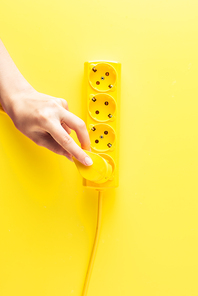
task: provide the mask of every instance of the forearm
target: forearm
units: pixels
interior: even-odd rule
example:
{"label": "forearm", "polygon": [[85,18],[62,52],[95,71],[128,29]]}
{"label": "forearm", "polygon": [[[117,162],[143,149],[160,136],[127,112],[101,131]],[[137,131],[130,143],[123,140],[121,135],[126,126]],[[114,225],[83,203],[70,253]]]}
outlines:
{"label": "forearm", "polygon": [[3,43],[0,38],[0,102],[4,110],[9,114],[12,112],[12,107],[17,97],[21,95],[21,93],[34,89],[32,87],[23,76],[18,69],[7,51]]}

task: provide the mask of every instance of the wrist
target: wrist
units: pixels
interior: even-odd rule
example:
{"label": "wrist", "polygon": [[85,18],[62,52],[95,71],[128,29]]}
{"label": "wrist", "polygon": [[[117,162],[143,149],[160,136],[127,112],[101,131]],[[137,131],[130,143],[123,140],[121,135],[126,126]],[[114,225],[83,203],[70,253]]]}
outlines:
{"label": "wrist", "polygon": [[18,99],[20,99],[20,96],[27,92],[29,92],[34,89],[31,86],[23,76],[18,69],[14,63],[6,49],[1,40],[0,41],[0,103],[1,103],[4,110],[8,115],[12,114],[13,110],[12,112],[13,107]]}
{"label": "wrist", "polygon": [[22,99],[26,97],[31,93],[35,91],[33,87],[26,81],[23,82],[23,83],[12,85],[7,89],[5,90],[1,90],[0,97],[0,102],[4,110],[12,119],[13,115],[14,117],[15,109]]}

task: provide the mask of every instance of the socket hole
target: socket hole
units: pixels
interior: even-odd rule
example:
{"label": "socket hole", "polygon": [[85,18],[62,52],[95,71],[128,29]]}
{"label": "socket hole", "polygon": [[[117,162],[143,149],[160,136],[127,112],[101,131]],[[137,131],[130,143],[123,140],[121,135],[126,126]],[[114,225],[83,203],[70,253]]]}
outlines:
{"label": "socket hole", "polygon": [[109,102],[105,101],[104,105],[105,103],[105,105],[109,105]]}
{"label": "socket hole", "polygon": [[96,102],[96,98],[94,96],[92,99],[93,102]]}
{"label": "socket hole", "polygon": [[99,111],[97,110],[94,112],[97,114],[99,114]]}
{"label": "socket hole", "polygon": [[109,76],[109,72],[106,72],[105,75],[108,76]]}
{"label": "socket hole", "polygon": [[96,84],[99,85],[101,83],[98,81],[96,81]]}
{"label": "socket hole", "polygon": [[99,143],[99,140],[95,140],[95,143]]}
{"label": "socket hole", "polygon": [[104,131],[104,134],[107,135],[108,133],[108,131]]}

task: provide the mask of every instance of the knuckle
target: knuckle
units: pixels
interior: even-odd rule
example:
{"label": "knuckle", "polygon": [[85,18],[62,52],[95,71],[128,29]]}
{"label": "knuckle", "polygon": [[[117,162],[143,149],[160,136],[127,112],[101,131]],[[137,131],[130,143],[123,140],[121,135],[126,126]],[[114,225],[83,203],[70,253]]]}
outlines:
{"label": "knuckle", "polygon": [[34,115],[36,119],[37,123],[37,124],[41,125],[40,124],[44,125],[48,122],[55,116],[56,112],[56,110],[58,105],[53,99],[48,101],[45,107],[36,109]]}
{"label": "knuckle", "polygon": [[57,99],[50,99],[48,102],[49,107],[55,108],[56,106],[57,108],[58,102],[55,100]]}
{"label": "knuckle", "polygon": [[57,101],[55,100],[57,99],[52,99],[48,100],[44,109],[50,114],[54,114],[54,113],[58,108],[59,107],[60,107]]}
{"label": "knuckle", "polygon": [[45,124],[48,120],[47,111],[43,109],[37,109],[35,113],[35,118],[36,116],[37,123]]}
{"label": "knuckle", "polygon": [[66,102],[64,103],[66,108],[68,108],[68,104],[66,100],[63,100]]}
{"label": "knuckle", "polygon": [[61,98],[55,98],[54,101],[60,106],[65,107],[63,108],[68,109],[68,104],[66,100]]}
{"label": "knuckle", "polygon": [[67,146],[73,142],[73,140],[69,135],[65,135],[62,140],[62,145],[63,147]]}
{"label": "knuckle", "polygon": [[54,98],[54,99],[50,101],[52,101],[56,104],[63,106],[62,105],[62,99],[60,98]]}

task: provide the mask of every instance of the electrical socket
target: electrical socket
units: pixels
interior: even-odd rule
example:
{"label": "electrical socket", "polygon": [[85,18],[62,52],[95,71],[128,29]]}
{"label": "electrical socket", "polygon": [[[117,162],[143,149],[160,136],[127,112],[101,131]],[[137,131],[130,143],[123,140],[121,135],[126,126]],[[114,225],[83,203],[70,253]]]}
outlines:
{"label": "electrical socket", "polygon": [[98,124],[94,125],[90,125],[90,129],[89,133],[91,144],[91,148],[96,151],[99,152],[113,151],[114,148],[116,135],[115,132],[111,126],[107,124]]}
{"label": "electrical socket", "polygon": [[116,108],[116,102],[112,96],[108,94],[102,93],[98,94],[91,94],[90,97],[88,108],[89,113],[92,118],[96,121],[100,122],[104,122],[111,121],[115,119]]}
{"label": "electrical socket", "polygon": [[105,92],[113,90],[113,88],[115,88],[117,77],[117,73],[115,69],[112,64],[104,62],[100,62],[98,63],[90,63],[89,66],[90,71],[89,72],[89,82],[92,88],[99,92]]}
{"label": "electrical socket", "polygon": [[119,178],[119,139],[120,133],[119,129],[120,101],[121,63],[110,61],[93,61],[84,63],[85,90],[83,102],[87,102],[85,113],[85,119],[90,137],[92,151],[103,157],[112,167],[112,175],[110,179],[104,183],[100,184],[84,179],[83,180],[83,185],[90,188],[100,189],[113,188],[118,186]]}

